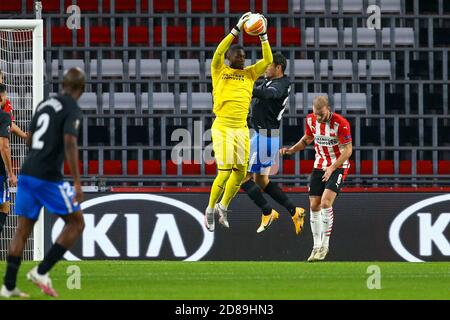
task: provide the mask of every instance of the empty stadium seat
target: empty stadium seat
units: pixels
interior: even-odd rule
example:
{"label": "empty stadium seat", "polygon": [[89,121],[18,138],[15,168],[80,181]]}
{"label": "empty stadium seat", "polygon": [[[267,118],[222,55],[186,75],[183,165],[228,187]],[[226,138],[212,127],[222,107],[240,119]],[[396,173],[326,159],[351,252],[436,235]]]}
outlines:
{"label": "empty stadium seat", "polygon": [[[111,93],[105,92],[107,93],[103,93],[103,104],[104,108],[112,108],[115,110],[135,110],[136,108],[136,103],[135,94],[131,92],[115,92],[111,98]],[[112,98],[113,100],[110,99]]]}
{"label": "empty stadium seat", "polygon": [[[67,0],[63,3],[63,7],[61,8],[60,0],[44,0],[46,1],[42,1],[42,12],[45,13],[52,13],[65,12],[65,10],[64,10],[69,4],[68,0]],[[27,0],[27,11],[33,11],[34,13],[34,1],[32,0]],[[13,1],[7,1],[10,2],[15,2]],[[17,0],[15,1],[18,2]]]}
{"label": "empty stadium seat", "polygon": [[[153,104],[150,104],[150,108],[152,105],[154,110],[174,110],[175,106],[174,105],[174,94],[171,92],[154,92],[153,95]],[[144,109],[148,107],[149,100],[148,93],[143,93],[142,96],[142,108]]]}
{"label": "empty stadium seat", "polygon": [[450,32],[450,28],[434,28],[433,33],[433,44],[436,46],[446,46],[450,45],[450,40],[448,36]]}
{"label": "empty stadium seat", "polygon": [[143,163],[143,173],[146,175],[161,175],[162,173],[161,162],[158,160],[144,160]]}
{"label": "empty stadium seat", "polygon": [[[204,34],[203,38],[206,46],[213,45],[217,45],[223,39],[226,34],[225,30],[223,25],[221,26],[205,26]],[[192,44],[197,45],[201,44],[200,43],[200,27],[198,26],[193,26],[192,29]]]}
{"label": "empty stadium seat", "polygon": [[79,6],[82,13],[83,12],[98,12],[98,0],[77,0],[77,6]]}
{"label": "empty stadium seat", "polygon": [[438,161],[438,174],[443,175],[443,174],[448,175],[450,175],[450,160],[442,160]]}
{"label": "empty stadium seat", "polygon": [[[145,26],[130,26],[128,29],[128,45],[133,46],[149,46],[149,29]],[[124,32],[123,27],[116,27],[115,34],[115,42],[117,46],[122,46],[124,43]],[[160,32],[160,27],[158,28],[159,32]]]}
{"label": "empty stadium seat", "polygon": [[[352,12],[359,13],[363,11],[363,0],[341,0],[342,2],[343,12]],[[338,12],[339,9],[338,4],[340,0],[331,0],[331,11],[334,12]]]}
{"label": "empty stadium seat", "polygon": [[303,174],[311,174],[314,166],[314,160],[301,160],[300,163],[300,173]]}
{"label": "empty stadium seat", "polygon": [[97,94],[93,92],[84,92],[78,101],[78,103],[81,109],[84,110],[96,110],[97,108]]}
{"label": "empty stadium seat", "polygon": [[[90,39],[89,44],[92,46],[110,46],[111,44],[111,34],[110,27],[108,26],[92,26],[89,33]],[[81,32],[78,37],[78,42],[81,46],[85,44],[85,32]]]}
{"label": "empty stadium seat", "polygon": [[373,174],[373,162],[370,160],[362,160],[360,163],[360,174],[371,175]]}
{"label": "empty stadium seat", "polygon": [[106,175],[122,175],[122,164],[120,160],[104,160],[103,167],[103,174]]}
{"label": "empty stadium seat", "polygon": [[[395,12],[400,13],[401,11],[401,1],[399,0],[381,0],[380,6],[381,12]],[[371,5],[375,5],[377,4],[377,0],[368,0],[368,4]]]}
{"label": "empty stadium seat", "polygon": [[140,71],[140,76],[143,77],[160,77],[161,75],[161,61],[158,59],[141,59],[140,62],[140,67],[137,70],[136,66],[136,59],[133,59],[129,60],[129,73],[131,77],[136,77],[137,75],[136,70]]}
{"label": "empty stadium seat", "polygon": [[71,46],[72,44],[72,30],[69,29],[65,26],[53,26],[51,30],[51,42],[52,46]]}
{"label": "empty stadium seat", "polygon": [[420,175],[432,175],[433,173],[433,165],[431,160],[417,160],[416,165],[416,173]]}
{"label": "empty stadium seat", "polygon": [[[333,77],[352,77],[352,61],[350,60],[332,60],[332,64],[331,71]],[[320,73],[321,77],[328,77],[328,60],[321,60],[320,63]]]}
{"label": "empty stadium seat", "polygon": [[[380,127],[375,125],[369,126],[362,125],[360,128],[360,141],[361,145],[372,145],[379,146],[381,141],[380,136]],[[353,134],[355,134],[354,131]]]}
{"label": "empty stadium seat", "polygon": [[[204,93],[200,92],[193,92],[191,97],[192,101],[192,110],[212,110],[213,103],[212,94],[208,92]],[[180,95],[180,105],[181,109],[187,109],[187,93],[183,92]]]}
{"label": "empty stadium seat", "polygon": [[325,11],[325,0],[305,0],[305,12],[319,12],[324,13]]}
{"label": "empty stadium seat", "polygon": [[[362,93],[347,93],[345,94],[346,102],[346,110],[349,111],[366,111],[367,109],[367,103],[366,94]],[[334,96],[334,109],[337,110],[342,110],[342,104],[343,94],[339,93],[335,93]]]}
{"label": "empty stadium seat", "polygon": [[[389,60],[371,60],[370,66],[371,68],[370,73],[372,77],[385,77],[390,78],[391,76],[391,64]],[[359,77],[366,77],[368,68],[367,61],[365,60],[360,60],[358,63],[358,71]]]}
{"label": "empty stadium seat", "polygon": [[[338,39],[338,32],[336,28],[318,28],[319,36],[319,45],[337,45]],[[315,44],[314,39],[314,33],[315,29],[313,28],[306,28],[306,44],[309,45],[313,45]]]}
{"label": "empty stadium seat", "polygon": [[300,140],[304,133],[303,126],[297,125],[284,125],[282,128],[282,139],[283,145],[290,145],[294,144]]}
{"label": "empty stadium seat", "polygon": [[85,70],[85,65],[84,60],[78,59],[66,59],[62,60],[62,65],[60,69],[59,66],[59,60],[55,59],[53,60],[52,61],[52,77],[56,77],[60,74],[59,73],[60,70],[62,75],[65,70],[66,70],[70,68],[77,67],[78,67],[83,70]]}
{"label": "empty stadium seat", "polygon": [[[363,45],[368,46],[372,46],[376,45],[376,32],[377,31],[366,28],[356,28],[356,39],[357,41],[355,45],[358,46]],[[353,29],[351,28],[345,28],[344,31],[344,44],[347,45],[353,45]]]}
{"label": "empty stadium seat", "polygon": [[[229,12],[232,13],[242,13],[246,12],[251,11],[250,2],[250,0],[229,0]],[[220,12],[225,12],[225,5],[224,0],[217,0],[217,11]]]}
{"label": "empty stadium seat", "polygon": [[394,39],[391,39],[391,29],[389,28],[383,28],[382,31],[382,44],[385,45],[391,45],[391,43],[393,43],[398,46],[403,45],[407,46],[411,46],[414,45],[414,30],[411,28],[395,28],[395,35]]}
{"label": "empty stadium seat", "polygon": [[[194,76],[199,77],[200,73],[200,67],[199,60],[195,59],[179,59],[178,62],[179,62],[179,66],[178,75],[183,76]],[[175,60],[173,59],[169,59],[167,65],[168,71],[168,75],[170,76],[174,76],[175,74]]]}
{"label": "empty stadium seat", "polygon": [[[312,60],[296,59],[294,62],[294,73],[295,77],[307,78],[314,77],[314,61]],[[287,66],[285,72],[285,74],[289,75],[290,73],[290,69],[289,67],[290,63],[288,59],[287,64]]]}
{"label": "empty stadium seat", "polygon": [[7,1],[3,2],[3,0],[0,4],[0,12],[13,12],[17,13],[22,11],[22,5],[21,1],[17,1]]}
{"label": "empty stadium seat", "polygon": [[[299,28],[293,27],[283,27],[281,31],[281,42],[283,46],[300,46],[301,44],[301,33]],[[275,28],[271,29],[269,27],[268,33],[269,39],[272,43],[276,43],[276,35]]]}
{"label": "empty stadium seat", "polygon": [[379,160],[378,163],[378,174],[383,175],[393,175],[394,173],[394,162],[391,160]]}
{"label": "empty stadium seat", "polygon": [[295,174],[295,161],[291,159],[283,159],[283,169],[282,174],[287,175],[291,175]]}
{"label": "empty stadium seat", "polygon": [[[121,59],[101,59],[101,66],[100,70],[102,78],[103,77],[122,77],[123,75],[123,64]],[[97,72],[97,59],[92,59],[90,62],[90,73],[91,77],[96,77],[100,76]]]}
{"label": "empty stadium seat", "polygon": [[[169,25],[166,29],[166,45],[171,46],[182,45],[186,45],[187,41],[187,31],[185,26],[177,26],[173,25],[173,26]],[[162,27],[158,26],[154,26],[154,44],[158,46],[162,45]]]}

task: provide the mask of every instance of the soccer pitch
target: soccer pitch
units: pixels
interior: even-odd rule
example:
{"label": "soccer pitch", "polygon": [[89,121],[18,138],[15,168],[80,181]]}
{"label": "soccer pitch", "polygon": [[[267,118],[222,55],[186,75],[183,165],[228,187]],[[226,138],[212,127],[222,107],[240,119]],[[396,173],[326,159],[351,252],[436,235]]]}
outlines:
{"label": "soccer pitch", "polygon": [[[317,263],[295,262],[174,262],[160,261],[156,262],[140,261],[85,261],[76,263],[64,261],[58,264],[51,273],[54,287],[60,295],[59,299],[111,299],[210,300],[247,299],[252,300],[365,299],[450,299],[450,264],[442,262],[426,263],[350,262],[325,262]],[[31,262],[23,262],[18,277],[18,287],[31,295],[31,299],[49,299],[25,279],[25,275],[35,263]],[[76,283],[68,272],[68,268],[74,265],[79,266],[81,289],[69,289],[67,285]],[[377,283],[373,271],[368,273],[368,267],[374,265],[380,267],[379,282],[381,289],[368,289],[368,282],[373,285]],[[3,262],[0,269],[3,278],[5,267]]]}

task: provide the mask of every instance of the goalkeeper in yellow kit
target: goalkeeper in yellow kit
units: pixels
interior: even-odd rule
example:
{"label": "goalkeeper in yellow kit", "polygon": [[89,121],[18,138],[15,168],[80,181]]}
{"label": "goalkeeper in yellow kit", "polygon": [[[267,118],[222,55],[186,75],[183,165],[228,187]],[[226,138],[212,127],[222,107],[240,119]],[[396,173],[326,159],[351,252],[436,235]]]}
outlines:
{"label": "goalkeeper in yellow kit", "polygon": [[[229,203],[239,190],[242,182],[246,175],[249,157],[249,131],[247,125],[247,121],[254,83],[265,71],[272,62],[273,58],[266,31],[267,24],[260,36],[263,58],[253,65],[244,68],[245,54],[243,47],[236,45],[230,46],[232,42],[238,35],[244,24],[248,20],[251,13],[247,12],[240,19],[238,23],[217,47],[212,60],[211,67],[214,106],[213,111],[216,117],[212,126],[212,136],[213,148],[218,169],[218,173],[212,186],[208,207],[205,213],[205,226],[210,231],[214,231],[215,223],[214,215],[219,214],[219,221],[224,227],[229,228],[229,224],[227,219]],[[230,65],[225,65],[224,60],[225,52]],[[221,202],[217,203],[221,196]]]}

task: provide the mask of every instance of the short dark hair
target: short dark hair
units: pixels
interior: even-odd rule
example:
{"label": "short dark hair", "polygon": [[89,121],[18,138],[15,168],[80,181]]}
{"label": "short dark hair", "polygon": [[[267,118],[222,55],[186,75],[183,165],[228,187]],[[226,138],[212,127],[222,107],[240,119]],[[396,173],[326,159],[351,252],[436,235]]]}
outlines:
{"label": "short dark hair", "polygon": [[274,54],[273,55],[273,62],[275,66],[281,65],[282,71],[284,74],[287,64],[286,58],[280,53],[276,53]]}
{"label": "short dark hair", "polygon": [[6,85],[2,84],[0,84],[0,94],[2,94],[6,92],[7,90],[6,89]]}
{"label": "short dark hair", "polygon": [[228,50],[226,54],[226,57],[230,57],[228,56],[230,55],[234,52],[238,50],[243,50],[245,53],[244,47],[238,44],[235,44],[231,46]]}

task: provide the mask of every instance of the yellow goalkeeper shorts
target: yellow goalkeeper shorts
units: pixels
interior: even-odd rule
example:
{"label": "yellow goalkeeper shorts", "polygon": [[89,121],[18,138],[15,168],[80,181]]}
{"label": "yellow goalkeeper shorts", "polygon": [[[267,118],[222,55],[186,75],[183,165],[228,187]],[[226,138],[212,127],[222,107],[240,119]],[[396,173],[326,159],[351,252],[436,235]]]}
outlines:
{"label": "yellow goalkeeper shorts", "polygon": [[217,166],[220,169],[230,169],[238,165],[248,165],[250,148],[249,130],[247,126],[239,128],[233,128],[225,126],[214,121],[212,128],[212,138],[214,154]]}

